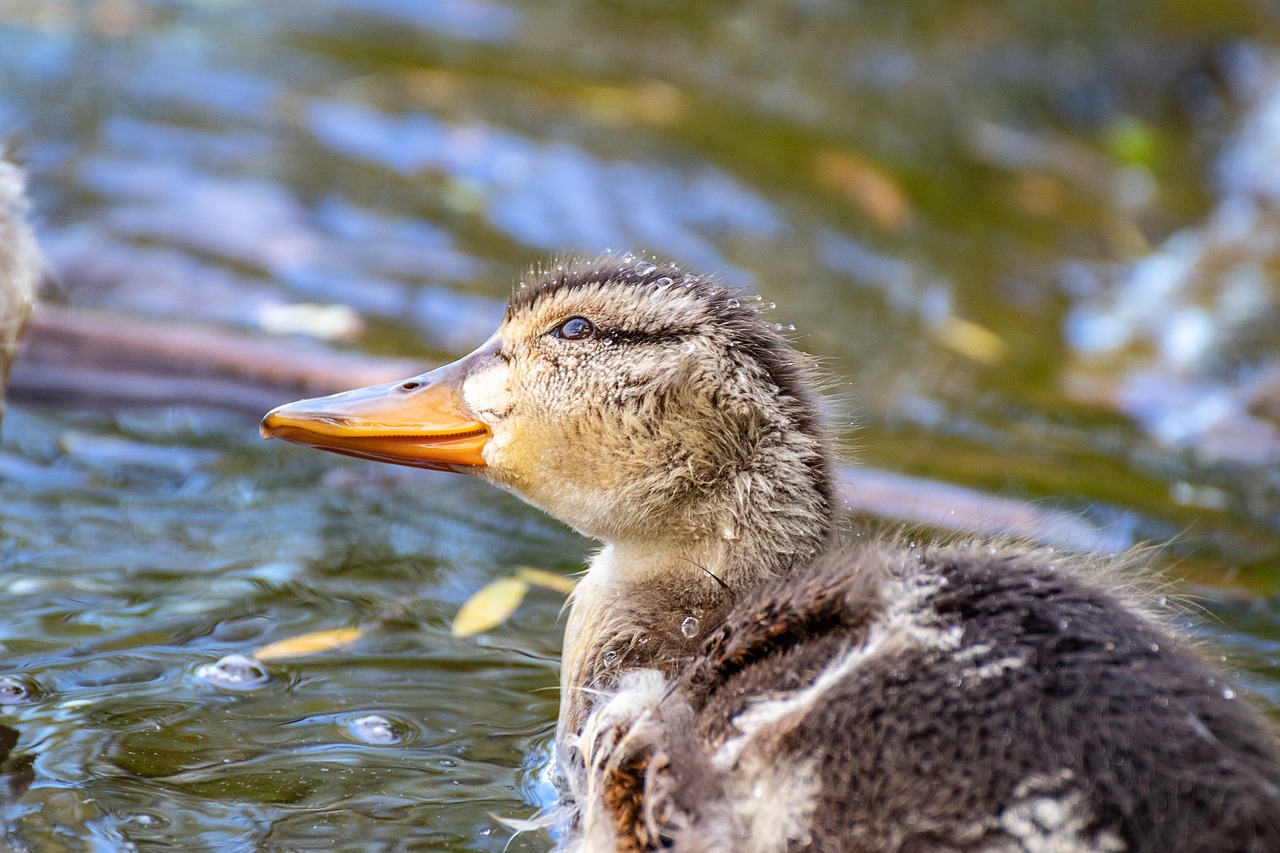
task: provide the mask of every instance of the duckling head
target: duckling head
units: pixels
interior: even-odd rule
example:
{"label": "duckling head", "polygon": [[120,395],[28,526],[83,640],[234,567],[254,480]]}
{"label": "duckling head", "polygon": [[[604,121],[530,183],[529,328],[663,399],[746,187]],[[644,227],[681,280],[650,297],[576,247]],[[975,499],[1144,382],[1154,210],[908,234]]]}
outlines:
{"label": "duckling head", "polygon": [[585,534],[618,546],[634,544],[650,554],[672,552],[701,561],[724,562],[727,552],[750,551],[757,570],[770,575],[817,552],[830,534],[833,499],[830,457],[807,362],[733,290],[669,264],[656,264],[627,255],[609,255],[589,261],[565,261],[531,272],[515,290],[497,332],[473,353],[450,365],[410,380],[282,406],[265,417],[262,434],[350,455],[473,474],[512,491]]}

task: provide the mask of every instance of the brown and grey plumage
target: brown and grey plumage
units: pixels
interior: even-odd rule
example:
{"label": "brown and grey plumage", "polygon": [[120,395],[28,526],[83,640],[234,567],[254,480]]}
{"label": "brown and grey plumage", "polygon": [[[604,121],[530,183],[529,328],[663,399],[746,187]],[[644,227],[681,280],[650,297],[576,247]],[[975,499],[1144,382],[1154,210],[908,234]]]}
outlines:
{"label": "brown and grey plumage", "polygon": [[[33,304],[41,266],[41,256],[33,234],[26,220],[27,204],[24,192],[25,182],[21,171],[5,159],[4,152],[0,149],[0,391],[3,386],[17,346]],[[0,397],[0,415],[4,411]]]}
{"label": "brown and grey plumage", "polygon": [[888,540],[837,547],[831,444],[819,414],[809,364],[730,290],[676,268],[623,255],[535,271],[516,291],[496,335],[461,362],[409,381],[280,407],[264,420],[264,434],[365,458],[468,472],[501,485],[605,544],[574,593],[566,632],[557,756],[566,798],[577,816],[565,846],[586,850],[861,851],[1280,851],[1280,750],[1265,721],[1135,596],[1110,584],[1117,574],[1064,553],[982,543],[919,548]]}

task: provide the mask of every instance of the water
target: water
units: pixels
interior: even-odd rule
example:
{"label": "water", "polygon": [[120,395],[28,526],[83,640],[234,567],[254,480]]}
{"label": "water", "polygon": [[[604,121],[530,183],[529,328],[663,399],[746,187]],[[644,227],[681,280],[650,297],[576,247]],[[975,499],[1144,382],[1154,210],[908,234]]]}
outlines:
{"label": "water", "polygon": [[[834,375],[832,414],[862,464],[1078,513],[1120,542],[1173,540],[1161,564],[1208,613],[1195,631],[1220,649],[1238,683],[1280,709],[1280,501],[1276,313],[1268,92],[1280,25],[1262,6],[1181,3],[791,4],[517,2],[373,0],[273,3],[115,0],[0,0],[0,128],[29,166],[42,240],[58,272],[46,298],[80,307],[271,335],[293,328],[368,353],[434,361],[463,353],[489,336],[519,270],[560,250],[636,249],[639,265],[668,257],[763,295],[771,316]],[[87,409],[10,403],[0,453],[0,676],[0,722],[19,734],[1,773],[6,844],[15,849],[285,849],[504,850],[512,834],[495,816],[527,818],[546,797],[540,773],[556,716],[561,594],[534,585],[510,621],[476,638],[454,638],[451,620],[473,592],[525,565],[571,574],[591,546],[516,500],[459,477],[382,468],[257,439],[253,417],[212,407]],[[266,664],[268,681],[255,689],[225,689],[200,670],[285,637],[348,627],[364,629],[353,645]],[[506,849],[545,850],[548,839],[528,833]]]}

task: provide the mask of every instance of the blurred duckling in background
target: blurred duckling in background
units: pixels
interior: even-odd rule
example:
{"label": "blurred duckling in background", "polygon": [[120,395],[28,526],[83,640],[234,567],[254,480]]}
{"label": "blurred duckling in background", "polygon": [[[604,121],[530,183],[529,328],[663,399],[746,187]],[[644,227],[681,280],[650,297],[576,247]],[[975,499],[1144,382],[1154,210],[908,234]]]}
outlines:
{"label": "blurred duckling in background", "polygon": [[[34,235],[26,221],[27,211],[24,176],[20,169],[6,159],[0,148],[0,392],[6,378],[35,298],[42,260]],[[0,396],[0,415],[4,414],[1,394]]]}
{"label": "blurred duckling in background", "polygon": [[1122,561],[985,542],[919,547],[893,539],[838,545],[831,436],[823,424],[811,365],[731,290],[669,264],[613,255],[536,270],[516,289],[498,331],[470,356],[410,380],[282,406],[263,420],[264,435],[362,458],[473,474],[514,493],[604,544],[574,592],[565,636],[556,755],[564,799],[573,816],[565,847],[593,851],[1280,851],[1280,749],[1266,722],[1136,589]]}

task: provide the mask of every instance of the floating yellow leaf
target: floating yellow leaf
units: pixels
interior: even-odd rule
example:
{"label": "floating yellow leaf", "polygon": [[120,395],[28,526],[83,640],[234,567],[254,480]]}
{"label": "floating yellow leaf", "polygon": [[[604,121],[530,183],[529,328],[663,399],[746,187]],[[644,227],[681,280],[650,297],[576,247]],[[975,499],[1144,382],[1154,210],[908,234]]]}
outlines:
{"label": "floating yellow leaf", "polygon": [[864,158],[849,151],[829,150],[817,152],[813,166],[815,179],[821,185],[841,195],[857,207],[881,230],[892,233],[899,233],[909,224],[911,217],[911,204],[906,192],[890,175]]}
{"label": "floating yellow leaf", "polygon": [[579,87],[572,93],[582,109],[588,113],[593,121],[607,126],[625,126],[638,121],[662,127],[674,125],[682,119],[686,110],[685,98],[679,89],[660,81],[647,81],[633,88],[601,85],[591,85]]}
{"label": "floating yellow leaf", "polygon": [[1061,215],[1068,201],[1067,187],[1059,177],[1041,173],[1030,173],[1019,176],[1013,186],[1012,198],[1018,209],[1030,215],[1048,217]]}
{"label": "floating yellow leaf", "polygon": [[457,637],[469,637],[489,630],[505,622],[520,605],[529,588],[529,582],[517,577],[505,577],[494,581],[479,590],[460,607],[452,626],[452,634]]}
{"label": "floating yellow leaf", "polygon": [[956,317],[949,317],[933,330],[935,335],[942,344],[956,352],[983,364],[993,365],[1006,358],[1008,347],[1004,340],[994,332],[976,323]]}
{"label": "floating yellow leaf", "polygon": [[573,579],[549,571],[526,567],[519,567],[516,572],[515,577],[531,584],[565,594],[571,593],[577,583]]}
{"label": "floating yellow leaf", "polygon": [[364,633],[362,628],[339,628],[301,634],[268,644],[257,650],[252,657],[261,662],[287,659],[346,647],[357,641]]}
{"label": "floating yellow leaf", "polygon": [[681,91],[668,83],[657,81],[648,81],[641,84],[634,90],[638,108],[637,112],[648,123],[660,126],[671,126],[682,119],[686,111],[685,97]]}
{"label": "floating yellow leaf", "polygon": [[416,102],[435,111],[445,111],[453,109],[467,97],[463,78],[447,70],[437,68],[409,71],[404,78],[405,89]]}

